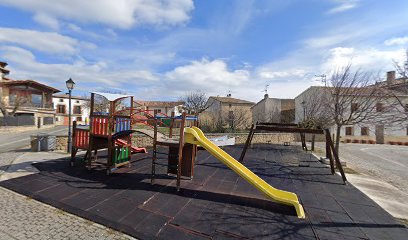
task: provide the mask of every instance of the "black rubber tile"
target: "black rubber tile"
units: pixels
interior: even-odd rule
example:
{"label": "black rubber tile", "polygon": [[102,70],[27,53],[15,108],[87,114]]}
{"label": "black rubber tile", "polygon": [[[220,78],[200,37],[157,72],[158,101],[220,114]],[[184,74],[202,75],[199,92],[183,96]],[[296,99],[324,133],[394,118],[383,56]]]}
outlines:
{"label": "black rubber tile", "polygon": [[188,240],[196,240],[194,239],[200,240],[211,239],[211,236],[207,236],[203,234],[192,231],[191,230],[182,228],[183,227],[176,226],[169,224],[164,227],[160,232],[158,236],[158,239],[167,239]]}

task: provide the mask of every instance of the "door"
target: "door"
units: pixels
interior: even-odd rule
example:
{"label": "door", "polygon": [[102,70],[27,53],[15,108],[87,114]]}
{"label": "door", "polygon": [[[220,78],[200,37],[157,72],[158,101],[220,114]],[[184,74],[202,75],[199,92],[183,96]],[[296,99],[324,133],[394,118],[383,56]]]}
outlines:
{"label": "door", "polygon": [[384,144],[384,125],[377,125],[375,129],[376,141],[377,144]]}
{"label": "door", "polygon": [[69,124],[69,117],[65,116],[64,117],[63,125],[66,126],[70,125]]}

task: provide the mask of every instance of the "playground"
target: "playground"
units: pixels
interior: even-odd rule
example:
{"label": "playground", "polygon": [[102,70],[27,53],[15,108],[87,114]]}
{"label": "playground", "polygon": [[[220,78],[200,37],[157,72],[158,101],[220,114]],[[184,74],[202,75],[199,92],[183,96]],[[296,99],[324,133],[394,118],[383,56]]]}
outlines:
{"label": "playground", "polygon": [[[253,125],[244,146],[227,146],[225,142],[208,138],[198,127],[198,117],[183,113],[169,116],[144,114],[144,118],[134,117],[133,96],[98,93],[91,93],[90,126],[73,126],[73,140],[70,159],[59,159],[34,164],[40,173],[0,182],[0,185],[63,210],[123,232],[140,239],[358,239],[405,239],[408,233],[406,228],[368,197],[347,182],[346,174],[336,153],[328,130],[302,128],[294,124],[258,123]],[[300,134],[302,146],[263,144],[251,144],[254,133],[259,131],[274,132],[290,132]],[[330,160],[330,167],[323,165],[306,149],[305,134],[322,134],[326,136],[326,155]],[[153,138],[153,148],[132,145],[132,134],[138,132]],[[103,97],[109,101],[102,111],[95,106],[96,94]],[[151,128],[135,128],[141,122]],[[130,99],[128,106],[123,103],[123,99]],[[164,127],[169,129],[163,133],[158,130]]]}
{"label": "playground", "polygon": [[[306,219],[299,219],[294,208],[271,201],[206,151],[198,151],[193,180],[183,181],[181,190],[177,193],[176,178],[167,175],[167,167],[159,165],[156,169],[156,178],[154,186],[150,184],[151,166],[151,155],[145,153],[133,155],[131,168],[121,168],[108,177],[104,167],[99,167],[90,172],[81,165],[70,167],[67,158],[35,164],[40,173],[2,182],[2,186],[74,214],[116,229],[141,239],[297,239],[406,239],[407,229],[370,199],[350,184],[344,185],[341,176],[331,174],[330,169],[322,166],[320,162],[310,154],[295,146],[267,145],[257,145],[246,152],[246,166],[276,188],[294,192],[298,195],[305,210]],[[239,145],[224,148],[232,157],[239,158],[242,149]],[[102,151],[101,157],[107,153]],[[158,160],[165,164],[166,160]]]}

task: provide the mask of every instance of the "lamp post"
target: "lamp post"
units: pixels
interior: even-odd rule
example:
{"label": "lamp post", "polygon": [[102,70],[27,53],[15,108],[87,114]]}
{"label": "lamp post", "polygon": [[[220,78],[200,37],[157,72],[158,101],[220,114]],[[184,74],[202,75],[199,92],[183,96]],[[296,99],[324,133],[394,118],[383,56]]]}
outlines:
{"label": "lamp post", "polygon": [[71,78],[70,79],[66,81],[66,86],[68,90],[69,98],[69,118],[68,135],[68,147],[67,152],[70,153],[71,151],[72,146],[71,131],[71,95],[73,88],[74,90],[75,83]]}

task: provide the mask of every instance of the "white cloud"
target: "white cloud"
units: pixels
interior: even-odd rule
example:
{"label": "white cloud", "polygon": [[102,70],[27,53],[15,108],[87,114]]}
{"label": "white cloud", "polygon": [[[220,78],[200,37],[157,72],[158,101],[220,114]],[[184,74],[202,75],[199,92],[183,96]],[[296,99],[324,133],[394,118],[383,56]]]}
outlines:
{"label": "white cloud", "polygon": [[359,0],[335,0],[336,4],[337,3],[339,4],[335,7],[330,9],[327,13],[330,14],[338,13],[350,10],[357,7],[359,4]]}
{"label": "white cloud", "polygon": [[0,4],[15,7],[26,11],[33,12],[36,16],[41,15],[47,16],[48,21],[40,20],[41,23],[49,23],[51,18],[69,20],[73,20],[86,23],[99,23],[120,28],[129,28],[137,25],[146,24],[160,26],[171,26],[186,23],[190,18],[190,13],[194,8],[193,0],[114,0],[95,0],[91,1],[75,0],[65,1],[43,0],[1,0]]}
{"label": "white cloud", "polygon": [[383,43],[388,46],[397,45],[403,45],[408,44],[408,36],[404,37],[400,37],[388,39]]}
{"label": "white cloud", "polygon": [[190,90],[201,89],[215,94],[219,94],[226,91],[230,88],[234,88],[244,86],[249,79],[249,71],[240,69],[236,70],[229,70],[226,63],[219,59],[211,61],[203,59],[200,61],[194,61],[187,65],[177,67],[173,70],[165,74],[166,77],[171,85],[178,87],[184,86],[184,89],[190,88]]}
{"label": "white cloud", "polygon": [[53,17],[50,16],[50,15],[42,13],[38,13],[36,14],[35,14],[33,19],[37,22],[54,30],[58,30],[59,28],[59,24],[58,20]]}
{"label": "white cloud", "polygon": [[[48,64],[37,61],[34,55],[28,50],[17,47],[10,47],[4,46],[0,48],[0,57],[8,61],[11,72],[10,77],[14,79],[32,79],[40,81],[60,89],[65,89],[64,84],[65,80],[71,77],[77,84],[77,89],[84,91],[99,90],[120,89],[126,93],[136,87],[146,86],[153,83],[157,84],[158,76],[146,70],[123,70],[115,69],[112,65],[107,62],[100,61],[92,63],[81,59],[75,61],[71,63],[55,64]],[[132,84],[132,89],[129,89],[129,84]]]}
{"label": "white cloud", "polygon": [[5,43],[15,44],[33,49],[47,53],[60,54],[74,54],[78,52],[77,48],[79,41],[70,37],[64,36],[60,34],[52,32],[43,32],[23,29],[11,28],[0,28],[0,42]]}
{"label": "white cloud", "polygon": [[403,60],[405,52],[404,49],[390,50],[382,50],[374,48],[349,48],[339,47],[330,49],[329,55],[322,67],[326,73],[340,67],[343,67],[351,63],[353,67],[360,68],[365,71],[370,71],[382,73],[389,70],[394,68],[393,65],[393,61],[397,61],[399,62]]}

